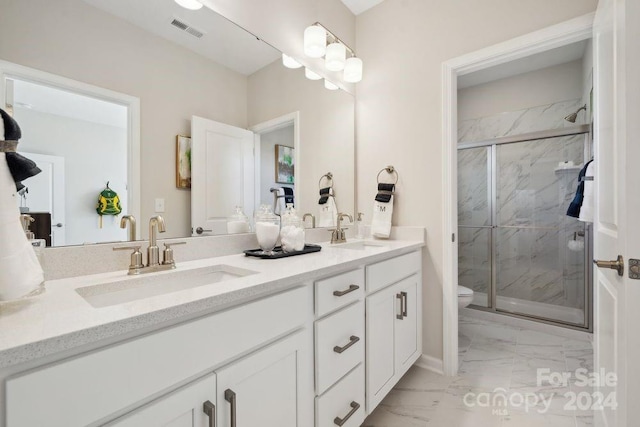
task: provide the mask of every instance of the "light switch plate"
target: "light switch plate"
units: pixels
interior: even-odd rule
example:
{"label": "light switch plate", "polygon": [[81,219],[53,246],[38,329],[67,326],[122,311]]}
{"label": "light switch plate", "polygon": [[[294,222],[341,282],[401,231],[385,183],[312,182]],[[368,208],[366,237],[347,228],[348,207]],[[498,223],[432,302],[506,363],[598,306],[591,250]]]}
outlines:
{"label": "light switch plate", "polygon": [[163,198],[156,198],[155,201],[155,212],[157,213],[161,213],[165,212],[165,199]]}

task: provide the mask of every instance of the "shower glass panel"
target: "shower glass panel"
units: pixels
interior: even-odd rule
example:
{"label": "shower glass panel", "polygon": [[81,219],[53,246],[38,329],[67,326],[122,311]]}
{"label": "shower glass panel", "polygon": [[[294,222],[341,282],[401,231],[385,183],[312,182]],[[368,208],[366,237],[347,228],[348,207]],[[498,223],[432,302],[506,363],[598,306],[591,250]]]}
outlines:
{"label": "shower glass panel", "polygon": [[[494,251],[495,267],[496,309],[543,319],[578,325],[585,325],[585,238],[586,228],[583,222],[566,216],[566,210],[574,195],[578,182],[578,175],[584,156],[584,135],[574,135],[499,145],[495,146],[496,160],[494,189],[495,193],[495,208]],[[583,243],[569,245],[571,239]]]}
{"label": "shower glass panel", "polygon": [[458,238],[459,246],[458,259],[459,279],[458,284],[474,290],[474,297],[473,304],[483,307],[490,307],[492,244],[491,207],[491,178],[489,172],[491,147],[481,147],[458,151]]}

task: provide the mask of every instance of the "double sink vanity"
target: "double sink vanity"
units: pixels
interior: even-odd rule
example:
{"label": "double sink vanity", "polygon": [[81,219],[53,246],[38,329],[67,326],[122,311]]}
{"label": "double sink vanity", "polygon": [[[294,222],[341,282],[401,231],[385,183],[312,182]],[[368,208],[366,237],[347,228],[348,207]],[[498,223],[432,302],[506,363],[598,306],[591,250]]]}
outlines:
{"label": "double sink vanity", "polygon": [[[413,235],[386,241],[350,240],[342,244],[321,243],[322,252],[276,260],[250,258],[233,251],[215,257],[180,261],[180,252],[192,244],[203,245],[207,238],[195,238],[176,251],[177,269],[131,277],[121,265],[121,270],[47,281],[44,294],[0,306],[0,390],[0,427],[47,426],[248,426],[299,427],[359,426],[421,354],[421,275],[423,231],[417,228]],[[238,239],[242,236],[224,236],[210,239]]]}

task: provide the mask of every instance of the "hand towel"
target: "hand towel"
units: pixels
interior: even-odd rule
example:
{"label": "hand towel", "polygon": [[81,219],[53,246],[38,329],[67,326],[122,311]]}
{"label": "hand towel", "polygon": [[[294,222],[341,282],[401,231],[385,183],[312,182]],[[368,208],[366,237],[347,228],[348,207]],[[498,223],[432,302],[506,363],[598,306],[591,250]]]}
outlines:
{"label": "hand towel", "polygon": [[578,220],[585,222],[593,222],[594,204],[594,179],[595,167],[593,161],[588,163],[585,174],[583,178],[584,189],[583,192],[583,199]]}
{"label": "hand towel", "polygon": [[389,238],[391,230],[393,210],[394,194],[395,184],[384,184],[378,183],[378,192],[375,198],[374,203],[371,227],[371,232],[374,237],[383,238]]}
{"label": "hand towel", "polygon": [[283,188],[277,188],[277,192],[274,193],[275,200],[274,203],[274,213],[277,215],[282,215],[285,211],[285,192]]}
{"label": "hand towel", "polygon": [[16,200],[15,183],[6,161],[6,153],[0,151],[0,300],[11,300],[25,296],[38,289],[44,281],[44,275],[33,248],[27,239],[19,220],[20,214]]}
{"label": "hand towel", "polygon": [[318,218],[318,227],[337,227],[337,206],[333,194],[333,188],[327,187],[320,190],[319,206],[320,210]]}
{"label": "hand towel", "polygon": [[578,178],[579,182],[576,194],[569,207],[567,211],[566,215],[572,217],[579,218],[581,208],[583,203],[584,195],[584,178],[588,167],[593,161],[592,159],[590,162],[586,163],[579,173]]}
{"label": "hand towel", "polygon": [[290,204],[288,203],[294,204],[294,189],[289,187],[283,187],[285,198],[285,204]]}

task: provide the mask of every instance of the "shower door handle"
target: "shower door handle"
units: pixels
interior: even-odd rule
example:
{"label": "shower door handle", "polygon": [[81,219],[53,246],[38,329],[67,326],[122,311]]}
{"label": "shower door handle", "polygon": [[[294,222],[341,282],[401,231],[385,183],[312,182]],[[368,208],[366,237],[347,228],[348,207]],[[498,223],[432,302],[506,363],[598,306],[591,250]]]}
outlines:
{"label": "shower door handle", "polygon": [[624,267],[624,261],[622,256],[618,255],[617,259],[613,261],[608,261],[596,260],[592,261],[600,268],[607,268],[617,270],[619,276],[623,276],[625,268]]}

